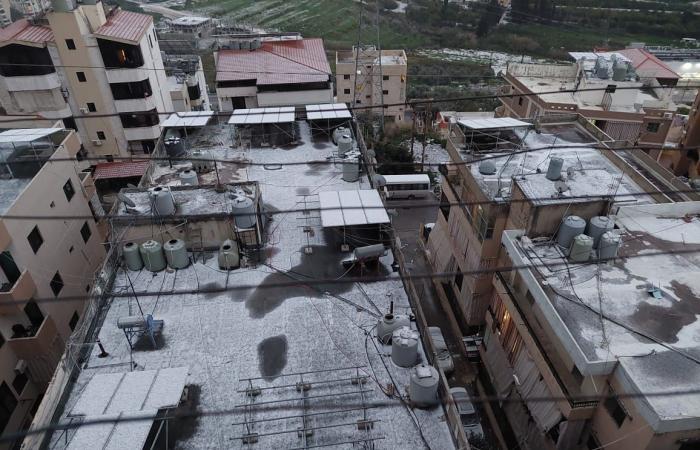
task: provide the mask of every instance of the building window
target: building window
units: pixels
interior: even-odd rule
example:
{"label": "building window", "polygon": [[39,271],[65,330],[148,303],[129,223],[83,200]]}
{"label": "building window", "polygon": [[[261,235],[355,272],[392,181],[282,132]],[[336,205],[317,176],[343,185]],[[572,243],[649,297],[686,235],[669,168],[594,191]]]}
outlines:
{"label": "building window", "polygon": [[5,342],[5,339],[1,332],[0,334],[0,347],[1,349]]}
{"label": "building window", "polygon": [[17,405],[17,400],[7,384],[3,381],[0,385],[0,432],[4,431],[5,428],[11,417],[13,412]]}
{"label": "building window", "polygon": [[79,316],[76,310],[74,312],[69,322],[69,326],[72,332],[75,328],[79,320]]}
{"label": "building window", "polygon": [[38,329],[42,324],[44,320],[44,315],[39,307],[36,302],[30,300],[24,308],[24,312],[32,326]]}
{"label": "building window", "polygon": [[61,291],[64,285],[62,278],[59,273],[58,270],[50,282],[50,286],[53,293],[57,296]]}
{"label": "building window", "polygon": [[[461,291],[462,287],[463,279],[463,274],[461,273],[459,273],[455,275],[454,283],[458,290]],[[462,272],[461,268],[457,267],[458,271],[458,272]]]}
{"label": "building window", "polygon": [[114,158],[113,155],[106,155],[105,158],[107,162],[114,162]]}
{"label": "building window", "polygon": [[362,103],[360,99],[357,99],[356,102],[356,104],[361,104]]}
{"label": "building window", "polygon": [[449,219],[449,215],[450,209],[451,206],[449,201],[445,194],[443,193],[440,200],[440,205],[439,207],[446,221],[450,220]]}
{"label": "building window", "polygon": [[96,107],[95,103],[89,102],[87,104],[87,108],[89,112],[96,112]]}
{"label": "building window", "polygon": [[66,47],[70,50],[75,50],[76,48],[75,43],[73,39],[65,39]]}
{"label": "building window", "polygon": [[387,90],[383,90],[383,95],[389,95],[389,91]]}
{"label": "building window", "polygon": [[344,90],[344,94],[349,95],[351,92],[352,91],[348,88],[347,88],[345,89]]}
{"label": "building window", "polygon": [[12,385],[16,393],[20,396],[23,391],[23,390],[27,383],[28,379],[28,377],[23,373],[17,373],[12,381]]}
{"label": "building window", "polygon": [[152,48],[153,48],[153,44],[152,39],[150,35],[148,35],[149,46]]}
{"label": "building window", "polygon": [[477,206],[476,220],[477,220],[476,224],[478,228],[478,237],[481,243],[482,242],[487,239],[492,239],[495,225],[494,219],[489,217],[485,210],[481,206]]}
{"label": "building window", "polygon": [[91,231],[89,225],[87,221],[86,220],[81,228],[80,232],[84,242],[87,243],[91,236]]}
{"label": "building window", "polygon": [[71,180],[69,178],[63,186],[63,191],[66,197],[67,201],[69,201],[70,202],[73,197],[75,193]]}
{"label": "building window", "polygon": [[346,80],[349,80],[350,79],[350,75],[348,74],[347,74],[342,77]]}
{"label": "building window", "polygon": [[609,395],[604,404],[606,409],[610,415],[619,428],[623,424],[625,419],[627,415],[626,411],[615,394],[611,387],[610,390]]}
{"label": "building window", "polygon": [[383,77],[383,81],[389,81],[389,76],[385,75]]}
{"label": "building window", "polygon": [[84,72],[78,71],[80,72],[76,72],[76,75],[79,82],[86,82],[86,77]]}
{"label": "building window", "polygon": [[105,140],[106,138],[106,136],[104,132],[102,131],[97,131],[96,134],[98,139],[101,140]]}
{"label": "building window", "polygon": [[31,247],[35,254],[36,254],[43,243],[43,238],[37,226],[35,226],[29,234],[27,238]]}
{"label": "building window", "polygon": [[656,133],[659,131],[660,127],[660,123],[656,122],[648,122],[646,128],[647,132],[652,133]]}
{"label": "building window", "polygon": [[69,249],[69,253],[72,253],[74,250],[74,246],[71,246]]}
{"label": "building window", "polygon": [[519,97],[518,101],[518,105],[521,106],[523,105],[523,98],[521,97]]}

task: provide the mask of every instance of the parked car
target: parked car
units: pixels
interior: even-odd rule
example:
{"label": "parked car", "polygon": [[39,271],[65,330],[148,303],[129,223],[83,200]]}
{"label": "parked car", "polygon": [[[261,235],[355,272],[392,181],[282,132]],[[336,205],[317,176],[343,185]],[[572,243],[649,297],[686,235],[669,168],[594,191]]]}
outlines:
{"label": "parked car", "polygon": [[462,387],[453,387],[449,390],[457,407],[463,427],[465,433],[468,439],[471,437],[483,438],[484,434],[483,429],[480,423],[478,415],[469,395],[466,389]]}
{"label": "parked car", "polygon": [[446,375],[454,370],[454,363],[451,355],[448,349],[445,339],[441,330],[439,327],[428,327],[428,331],[436,351],[438,365]]}

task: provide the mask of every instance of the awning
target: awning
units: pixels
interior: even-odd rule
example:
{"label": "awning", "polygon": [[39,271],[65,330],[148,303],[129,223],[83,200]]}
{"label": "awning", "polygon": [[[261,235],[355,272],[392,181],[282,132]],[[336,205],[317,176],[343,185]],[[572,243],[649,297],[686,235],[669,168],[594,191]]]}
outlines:
{"label": "awning", "polygon": [[459,119],[457,123],[467,128],[474,130],[485,130],[506,129],[511,128],[532,127],[532,123],[525,122],[509,117],[504,117],[502,118],[467,119]]}
{"label": "awning", "polygon": [[62,130],[61,128],[32,128],[28,129],[12,129],[4,131],[0,133],[0,143],[7,143],[30,142],[46,137]]}
{"label": "awning", "polygon": [[93,175],[93,179],[114,179],[138,177],[142,177],[145,173],[150,163],[149,161],[140,160],[138,161],[123,161],[97,164]]}
{"label": "awning", "polygon": [[291,123],[295,121],[295,107],[270,107],[268,108],[238,109],[233,112],[227,124],[236,125],[245,125]]}
{"label": "awning", "polygon": [[344,119],[348,119],[352,117],[347,105],[343,103],[337,103],[335,104],[327,104],[307,105],[306,108],[308,120],[321,120]]}
{"label": "awning", "polygon": [[211,111],[192,111],[188,112],[177,112],[170,115],[161,125],[166,128],[171,127],[176,127],[180,128],[187,127],[202,127],[206,126],[213,116],[215,112]]}
{"label": "awning", "polygon": [[389,218],[377,190],[358,190],[356,191],[337,191],[323,192],[319,193],[322,226],[325,228],[330,227],[352,226],[374,224],[384,224],[390,222]]}

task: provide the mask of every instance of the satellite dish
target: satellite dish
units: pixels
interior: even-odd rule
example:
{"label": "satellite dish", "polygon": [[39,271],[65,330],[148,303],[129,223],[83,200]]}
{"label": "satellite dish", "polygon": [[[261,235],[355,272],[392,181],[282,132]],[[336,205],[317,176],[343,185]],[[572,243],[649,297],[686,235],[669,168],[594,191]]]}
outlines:
{"label": "satellite dish", "polygon": [[117,196],[123,203],[129,207],[133,208],[137,205],[128,197],[123,193],[122,194],[121,192],[117,194]]}

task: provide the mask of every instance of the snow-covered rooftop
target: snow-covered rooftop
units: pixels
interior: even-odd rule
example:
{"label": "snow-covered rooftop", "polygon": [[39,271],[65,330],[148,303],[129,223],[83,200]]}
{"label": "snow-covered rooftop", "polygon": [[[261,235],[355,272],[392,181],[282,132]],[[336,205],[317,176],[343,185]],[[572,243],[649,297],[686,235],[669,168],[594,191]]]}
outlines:
{"label": "snow-covered rooftop", "polygon": [[[679,352],[696,359],[700,354],[700,328],[698,299],[700,288],[700,202],[677,203],[621,206],[614,218],[621,239],[620,258],[602,265],[566,263],[561,250],[549,241],[527,245],[518,240],[519,231],[504,232],[503,241],[515,264],[533,265],[524,278],[534,281],[527,286],[550,325],[583,374],[605,374],[615,371],[630,392],[651,393],[680,391],[696,389],[700,365]],[[700,424],[700,394],[679,396],[646,396],[634,400],[656,432],[697,428]],[[648,292],[649,283],[661,290],[662,298],[656,298]]]}
{"label": "snow-covered rooftop", "polygon": [[[318,428],[308,440],[310,446],[370,437],[381,439],[381,449],[422,448],[421,434],[410,414],[396,397],[387,397],[382,390],[393,380],[402,396],[409,382],[409,371],[394,365],[387,357],[390,348],[379,345],[372,335],[374,326],[393,300],[396,313],[409,313],[408,298],[400,278],[392,274],[392,253],[381,258],[376,271],[387,280],[363,283],[330,283],[323,286],[302,284],[311,278],[336,279],[360,275],[342,266],[342,260],[350,254],[341,252],[337,232],[321,229],[319,213],[292,212],[275,214],[267,227],[267,241],[256,264],[228,272],[219,268],[215,253],[197,254],[196,260],[185,269],[155,273],[118,271],[112,292],[125,293],[136,291],[142,311],[164,321],[163,336],[156,350],[148,344],[132,353],[138,371],[188,366],[187,386],[189,402],[199,411],[232,410],[230,414],[200,417],[178,423],[175,445],[179,448],[292,448],[304,445],[297,431],[303,421],[298,416],[306,411],[313,413],[305,421]],[[299,134],[298,144],[281,148],[232,147],[228,125],[203,128],[201,141],[213,157],[254,163],[243,168],[247,179],[257,181],[269,212],[319,206],[314,196],[325,191],[355,191],[371,188],[365,176],[357,182],[342,181],[342,165],[305,163],[326,160],[336,148],[327,137],[314,137],[307,122],[298,122]],[[65,411],[71,411],[94,375],[127,371],[131,357],[125,335],[117,326],[117,320],[138,310],[134,296],[112,297],[98,336],[110,356],[98,359],[99,350],[94,348],[68,399]],[[307,411],[293,386],[300,377],[296,373],[355,367],[370,380],[360,389],[347,380],[348,374],[309,375],[303,379],[339,380],[311,388],[309,395],[332,395],[322,401],[311,399]],[[413,411],[424,436],[432,448],[453,448],[442,407]],[[278,418],[255,426],[260,435],[258,444],[245,445],[240,438],[246,432],[245,419]],[[246,377],[263,390],[254,400],[260,405],[246,411],[240,406],[250,402],[244,391]],[[357,429],[356,421],[362,418],[362,410],[337,412],[358,407],[369,404],[368,419],[377,420],[369,433]],[[162,181],[183,168],[158,167],[156,177]],[[210,292],[172,295],[168,293],[197,288]],[[295,280],[302,282],[295,286],[274,287]],[[54,437],[55,448],[64,448],[63,440]],[[346,396],[334,394],[355,390]],[[334,427],[347,422],[354,426]],[[420,359],[427,360],[421,348]],[[291,389],[279,387],[291,383]]]}

